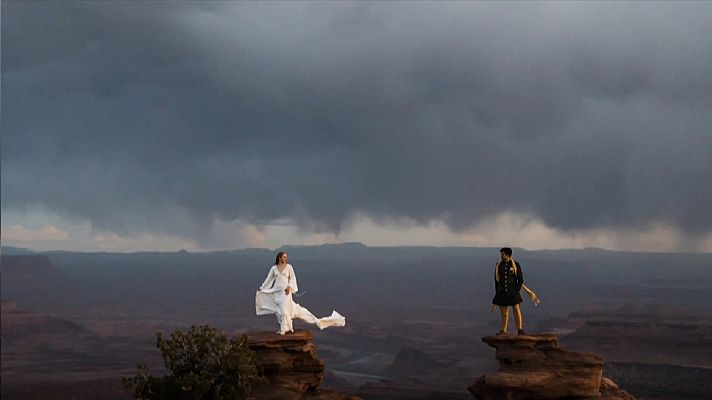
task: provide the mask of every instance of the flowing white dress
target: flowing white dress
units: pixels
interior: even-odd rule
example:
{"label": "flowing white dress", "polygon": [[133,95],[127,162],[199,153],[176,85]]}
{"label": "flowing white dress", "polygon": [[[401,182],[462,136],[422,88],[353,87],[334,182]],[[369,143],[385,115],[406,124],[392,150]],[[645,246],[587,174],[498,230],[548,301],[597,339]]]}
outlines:
{"label": "flowing white dress", "polygon": [[[330,316],[322,318],[316,318],[310,311],[293,301],[292,294],[298,291],[296,276],[291,265],[288,263],[281,273],[275,264],[272,266],[264,282],[256,293],[255,303],[257,315],[276,314],[280,329],[278,333],[293,332],[292,319],[300,319],[306,322],[314,324],[322,330],[328,327],[335,326],[345,326],[345,318],[334,310]],[[287,287],[291,288],[290,294],[284,294]]]}

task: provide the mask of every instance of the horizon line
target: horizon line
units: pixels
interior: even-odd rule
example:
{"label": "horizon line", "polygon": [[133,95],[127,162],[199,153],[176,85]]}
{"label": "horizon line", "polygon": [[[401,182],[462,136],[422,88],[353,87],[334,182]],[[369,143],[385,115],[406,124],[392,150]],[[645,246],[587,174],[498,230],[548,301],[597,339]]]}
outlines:
{"label": "horizon line", "polygon": [[[359,242],[340,242],[338,243],[308,244],[285,244],[273,249],[265,247],[248,247],[227,249],[205,250],[188,250],[184,249],[170,250],[107,251],[97,250],[93,251],[81,250],[66,250],[62,249],[48,250],[38,250],[24,247],[9,245],[0,245],[0,255],[11,256],[56,253],[103,254],[173,254],[177,253],[200,254],[205,254],[235,252],[255,250],[274,252],[287,248],[304,248],[333,247],[355,245],[365,248],[380,249],[412,248],[457,249],[498,249],[498,246],[479,246],[473,245],[469,246],[459,245],[448,246],[430,245],[397,245],[379,246],[369,245]],[[646,254],[689,254],[712,255],[712,252],[668,251],[617,250],[598,247],[562,248],[530,249],[509,245],[513,249],[526,252],[552,252],[575,251],[597,251],[615,253]],[[6,251],[19,251],[24,252],[19,254],[5,254]]]}

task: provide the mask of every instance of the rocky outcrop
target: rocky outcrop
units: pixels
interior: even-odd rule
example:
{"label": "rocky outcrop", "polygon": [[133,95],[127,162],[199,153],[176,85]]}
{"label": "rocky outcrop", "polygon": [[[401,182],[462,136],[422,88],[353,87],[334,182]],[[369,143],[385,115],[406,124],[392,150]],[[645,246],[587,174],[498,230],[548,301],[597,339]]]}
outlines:
{"label": "rocky outcrop", "polygon": [[486,400],[561,399],[591,399],[595,398],[628,400],[635,398],[619,388],[612,380],[602,377],[603,363],[602,357],[596,354],[570,351],[559,347],[559,338],[551,333],[542,335],[502,336],[486,336],[481,339],[496,350],[496,357],[500,365],[499,371],[482,376],[468,389],[476,399]]}
{"label": "rocky outcrop", "polygon": [[338,400],[357,400],[357,397],[326,390],[318,389],[324,378],[325,366],[316,353],[311,332],[306,330],[299,330],[283,335],[265,332],[247,334],[249,347],[256,352],[257,358],[262,367],[267,381],[258,387],[253,394],[256,399],[295,400],[309,399]]}

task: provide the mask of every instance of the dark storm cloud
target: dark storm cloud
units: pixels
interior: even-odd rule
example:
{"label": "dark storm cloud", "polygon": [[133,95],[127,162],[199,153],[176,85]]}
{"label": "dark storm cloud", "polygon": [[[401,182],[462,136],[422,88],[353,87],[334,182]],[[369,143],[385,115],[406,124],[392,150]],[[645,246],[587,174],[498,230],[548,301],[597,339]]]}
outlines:
{"label": "dark storm cloud", "polygon": [[152,231],[200,236],[215,219],[265,222],[291,217],[306,226],[335,229],[356,211],[377,218],[408,217],[421,221],[440,218],[458,230],[489,216],[508,210],[537,216],[556,229],[643,227],[656,221],[677,226],[690,233],[708,232],[712,227],[712,5],[708,3],[633,4],[555,3],[268,3],[2,2],[2,209],[19,210],[39,204],[69,215],[89,218],[95,227],[119,232]]}

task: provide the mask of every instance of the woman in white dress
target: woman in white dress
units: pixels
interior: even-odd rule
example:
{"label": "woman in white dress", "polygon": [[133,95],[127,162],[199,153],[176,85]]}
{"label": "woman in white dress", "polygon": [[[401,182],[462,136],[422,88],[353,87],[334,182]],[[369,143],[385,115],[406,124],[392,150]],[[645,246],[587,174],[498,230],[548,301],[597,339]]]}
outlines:
{"label": "woman in white dress", "polygon": [[276,257],[275,264],[271,267],[266,279],[257,292],[255,302],[257,315],[276,314],[280,328],[278,334],[283,335],[287,332],[293,332],[292,319],[300,319],[314,324],[322,330],[331,326],[345,326],[345,318],[335,311],[329,317],[317,318],[308,310],[293,301],[292,294],[298,291],[296,276],[293,267],[287,263],[289,255],[285,252],[279,252]]}

